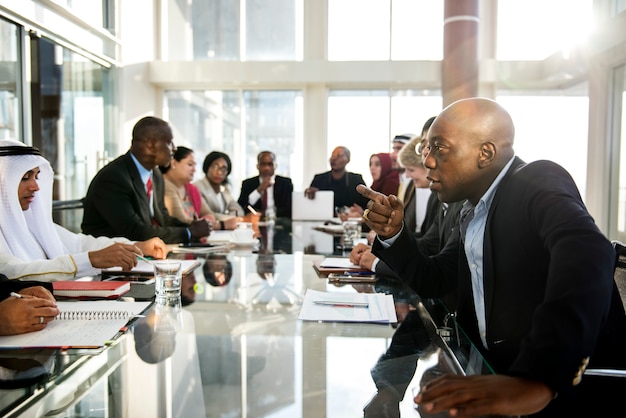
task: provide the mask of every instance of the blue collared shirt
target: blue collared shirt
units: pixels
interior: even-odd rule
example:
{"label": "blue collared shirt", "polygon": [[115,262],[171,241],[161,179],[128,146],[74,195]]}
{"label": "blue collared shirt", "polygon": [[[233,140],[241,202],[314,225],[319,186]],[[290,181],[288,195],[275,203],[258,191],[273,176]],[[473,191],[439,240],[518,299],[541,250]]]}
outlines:
{"label": "blue collared shirt", "polygon": [[[511,166],[515,157],[513,156],[498,175],[487,191],[480,199],[476,206],[472,207],[468,201],[465,202],[461,210],[460,218],[462,219],[466,213],[473,210],[475,215],[468,225],[464,243],[464,247],[471,275],[473,296],[480,337],[485,348],[487,348],[486,335],[486,321],[484,297],[483,266],[484,239],[487,217],[496,191],[499,184]],[[379,240],[384,248],[389,248],[396,240],[402,230],[396,235],[385,240]]]}
{"label": "blue collared shirt", "polygon": [[464,242],[464,247],[471,275],[474,305],[481,340],[485,348],[487,348],[486,333],[486,321],[484,291],[484,239],[487,217],[498,186],[504,176],[512,164],[514,156],[501,171],[486,192],[474,207],[466,200],[461,211],[461,219],[468,212],[474,210],[474,218],[469,222]]}

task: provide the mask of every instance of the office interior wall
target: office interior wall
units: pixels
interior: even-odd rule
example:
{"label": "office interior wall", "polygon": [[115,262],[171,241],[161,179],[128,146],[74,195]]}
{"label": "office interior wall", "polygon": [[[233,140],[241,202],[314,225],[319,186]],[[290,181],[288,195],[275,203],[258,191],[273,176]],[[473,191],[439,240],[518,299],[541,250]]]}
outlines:
{"label": "office interior wall", "polygon": [[[55,41],[75,47],[89,58],[110,66],[112,77],[118,78],[117,99],[108,110],[119,115],[119,122],[112,127],[118,139],[120,153],[128,148],[131,129],[138,118],[147,114],[164,115],[164,92],[169,89],[224,90],[229,88],[250,89],[296,89],[303,92],[303,141],[300,152],[304,155],[302,180],[303,184],[315,174],[328,168],[327,161],[330,151],[327,142],[318,140],[327,136],[328,91],[347,89],[436,89],[440,87],[441,62],[437,61],[386,61],[332,62],[326,61],[328,2],[323,0],[299,0],[304,10],[304,27],[319,27],[319,33],[305,31],[302,60],[267,62],[194,62],[186,60],[165,61],[172,48],[183,44],[189,35],[184,24],[185,14],[172,12],[173,0],[135,0],[131,2],[111,0],[116,6],[117,28],[109,34],[92,28],[51,2],[31,0],[3,0],[0,5],[0,14],[27,27],[43,30],[55,36]],[[529,92],[569,95],[571,87],[588,81],[589,113],[587,172],[585,202],[603,230],[609,226],[609,195],[618,191],[610,190],[609,169],[610,142],[620,140],[609,128],[618,110],[614,109],[611,71],[626,62],[626,52],[623,28],[626,24],[623,2],[595,0],[594,5],[600,24],[588,43],[576,49],[557,52],[541,61],[497,61],[492,58],[494,44],[481,42],[480,94],[492,97],[511,87]],[[493,14],[482,13],[480,31],[493,41],[495,32]],[[175,18],[180,22],[180,32],[169,34],[164,23],[166,19]],[[480,7],[492,11],[498,0],[481,0]],[[182,47],[180,53],[185,57],[188,52]]]}

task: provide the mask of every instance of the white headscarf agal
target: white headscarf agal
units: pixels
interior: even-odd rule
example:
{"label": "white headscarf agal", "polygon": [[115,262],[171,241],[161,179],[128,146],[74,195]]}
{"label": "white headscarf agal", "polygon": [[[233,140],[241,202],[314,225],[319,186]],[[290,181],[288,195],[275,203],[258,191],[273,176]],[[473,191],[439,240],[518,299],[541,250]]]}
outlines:
{"label": "white headscarf agal", "polygon": [[[52,218],[52,197],[53,171],[48,161],[40,155],[2,155],[2,147],[27,147],[22,142],[11,140],[0,140],[0,247],[0,251],[5,251],[23,260],[31,260],[50,259],[68,253],[57,233]],[[18,195],[18,186],[25,173],[37,167],[41,169],[38,178],[39,191],[35,193],[35,197],[28,210],[23,211],[20,205]]]}

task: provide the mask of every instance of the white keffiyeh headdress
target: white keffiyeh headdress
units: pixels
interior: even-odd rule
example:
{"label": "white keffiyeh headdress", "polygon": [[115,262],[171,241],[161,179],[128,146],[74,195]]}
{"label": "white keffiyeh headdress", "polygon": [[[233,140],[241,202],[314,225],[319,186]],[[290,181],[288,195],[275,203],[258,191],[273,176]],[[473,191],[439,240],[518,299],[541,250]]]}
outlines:
{"label": "white keffiyeh headdress", "polygon": [[[36,148],[29,147],[19,141],[9,140],[0,140],[0,251],[6,251],[23,260],[51,259],[57,256],[67,254],[63,244],[56,231],[52,217],[52,197],[53,171],[48,161],[40,155]],[[40,190],[35,193],[35,197],[28,210],[22,211],[18,196],[18,186],[25,173],[37,167],[40,169],[38,183]]]}

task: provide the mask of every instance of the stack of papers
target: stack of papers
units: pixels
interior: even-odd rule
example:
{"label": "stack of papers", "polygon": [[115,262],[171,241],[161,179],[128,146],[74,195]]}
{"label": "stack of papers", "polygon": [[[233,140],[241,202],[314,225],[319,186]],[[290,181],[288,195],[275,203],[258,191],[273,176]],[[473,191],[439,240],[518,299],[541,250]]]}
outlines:
{"label": "stack of papers", "polygon": [[308,289],[305,294],[304,301],[298,319],[308,321],[335,322],[362,322],[387,324],[392,323],[398,323],[392,295],[377,293],[336,293],[324,292]]}
{"label": "stack of papers", "polygon": [[331,268],[352,269],[360,269],[359,266],[352,263],[349,258],[345,257],[327,257],[320,263],[320,267],[325,268]]}
{"label": "stack of papers", "polygon": [[364,272],[370,274],[375,274],[369,270],[360,267],[350,262],[350,259],[346,257],[327,257],[321,261],[317,260],[313,261],[313,266],[314,268],[320,276],[324,277],[331,273],[351,273]]}
{"label": "stack of papers", "polygon": [[[138,260],[137,264],[131,271],[124,271],[119,267],[115,267],[104,269],[102,271],[102,276],[106,277],[114,275],[125,275],[154,276],[154,268],[152,264],[143,260]],[[201,264],[199,260],[181,260],[182,266],[182,274],[183,276],[191,272]]]}

